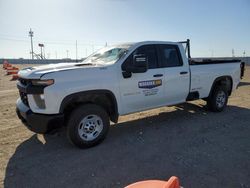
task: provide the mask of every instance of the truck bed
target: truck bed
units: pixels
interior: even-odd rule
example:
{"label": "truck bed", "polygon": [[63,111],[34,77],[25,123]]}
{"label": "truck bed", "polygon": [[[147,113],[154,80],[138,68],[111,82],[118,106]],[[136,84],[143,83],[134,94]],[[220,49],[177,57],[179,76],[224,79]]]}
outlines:
{"label": "truck bed", "polygon": [[189,64],[192,65],[200,65],[217,64],[234,63],[241,63],[240,68],[241,66],[241,76],[239,77],[243,78],[245,69],[245,64],[243,61],[242,63],[240,59],[220,59],[212,58],[214,59],[204,58],[189,58]]}

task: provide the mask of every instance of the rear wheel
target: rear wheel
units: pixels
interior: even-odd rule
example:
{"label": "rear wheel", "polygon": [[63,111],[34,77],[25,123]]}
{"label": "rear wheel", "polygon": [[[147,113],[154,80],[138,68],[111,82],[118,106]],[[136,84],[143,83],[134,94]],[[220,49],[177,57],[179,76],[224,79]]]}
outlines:
{"label": "rear wheel", "polygon": [[110,124],[108,115],[106,111],[101,107],[97,105],[93,104],[88,104],[80,106],[78,108],[73,111],[69,119],[67,127],[67,134],[70,141],[72,143],[78,147],[83,148],[91,147],[96,145],[100,143],[106,136],[108,132]]}
{"label": "rear wheel", "polygon": [[207,99],[207,105],[210,110],[214,112],[219,112],[223,111],[223,109],[227,106],[228,98],[228,92],[225,86],[216,86],[213,91],[211,95]]}

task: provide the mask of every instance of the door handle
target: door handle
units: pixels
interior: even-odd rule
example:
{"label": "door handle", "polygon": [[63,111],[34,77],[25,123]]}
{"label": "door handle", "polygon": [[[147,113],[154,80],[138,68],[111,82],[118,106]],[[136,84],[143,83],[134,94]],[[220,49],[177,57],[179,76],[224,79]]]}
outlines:
{"label": "door handle", "polygon": [[157,74],[153,75],[153,77],[162,77],[164,75],[162,74]]}
{"label": "door handle", "polygon": [[179,73],[181,74],[181,75],[189,73],[187,71],[183,71]]}

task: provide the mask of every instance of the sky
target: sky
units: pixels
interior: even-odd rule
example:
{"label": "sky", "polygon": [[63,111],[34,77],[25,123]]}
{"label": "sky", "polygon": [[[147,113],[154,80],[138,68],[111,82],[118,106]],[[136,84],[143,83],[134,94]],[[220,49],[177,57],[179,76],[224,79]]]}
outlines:
{"label": "sky", "polygon": [[77,42],[77,57],[81,58],[92,53],[106,44],[111,45],[116,43],[158,40],[163,41],[181,41],[189,38],[191,41],[191,57],[232,57],[232,50],[235,56],[243,56],[244,50],[247,57],[250,56],[250,0],[138,0],[0,0],[0,58],[30,58],[31,45],[28,32],[31,27],[34,32],[34,49],[35,53],[41,53],[37,43],[43,43],[46,58],[76,58],[76,40]]}

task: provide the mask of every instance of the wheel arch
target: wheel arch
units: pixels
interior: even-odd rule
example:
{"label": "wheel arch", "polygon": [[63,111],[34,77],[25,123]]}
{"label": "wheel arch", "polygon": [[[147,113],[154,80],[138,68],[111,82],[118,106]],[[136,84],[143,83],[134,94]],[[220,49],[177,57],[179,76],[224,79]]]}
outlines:
{"label": "wheel arch", "polygon": [[59,111],[60,113],[64,113],[66,116],[69,115],[76,106],[84,104],[95,104],[99,105],[105,109],[110,117],[110,120],[116,123],[118,121],[119,113],[118,115],[118,110],[117,101],[115,95],[109,90],[89,90],[91,91],[86,91],[74,93],[67,96],[62,100]]}
{"label": "wheel arch", "polygon": [[232,77],[229,75],[225,75],[227,76],[222,76],[218,77],[214,80],[211,88],[209,94],[210,97],[215,87],[219,85],[223,85],[226,86],[226,87],[228,91],[228,96],[230,96],[232,92],[233,82]]}

